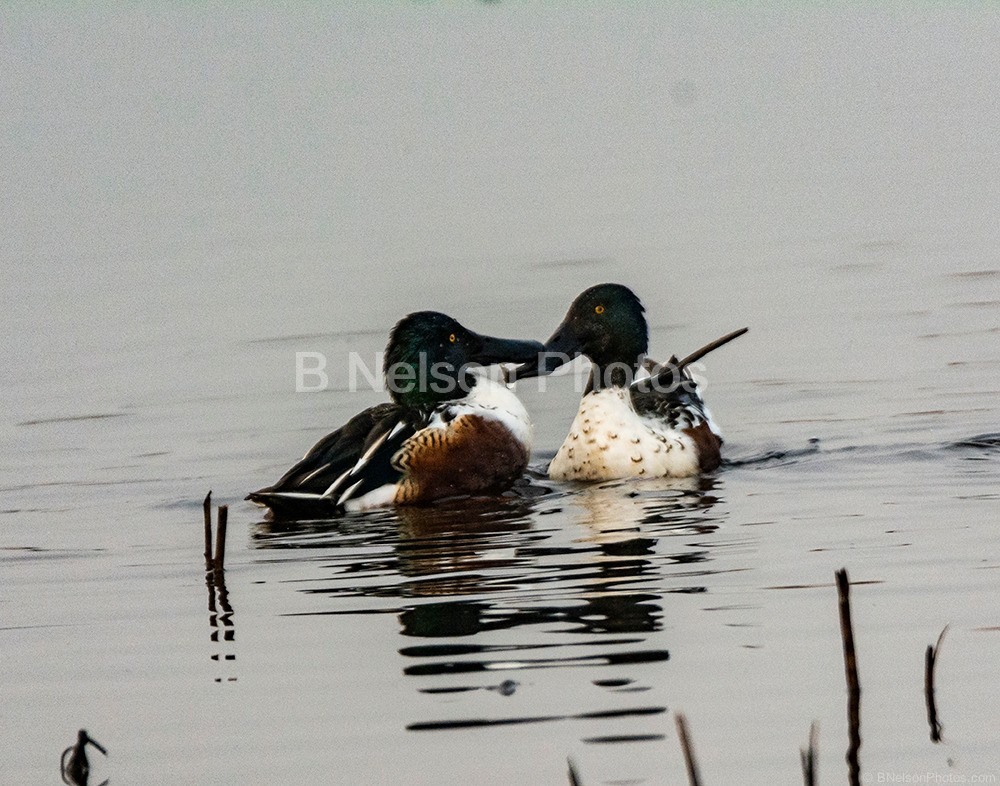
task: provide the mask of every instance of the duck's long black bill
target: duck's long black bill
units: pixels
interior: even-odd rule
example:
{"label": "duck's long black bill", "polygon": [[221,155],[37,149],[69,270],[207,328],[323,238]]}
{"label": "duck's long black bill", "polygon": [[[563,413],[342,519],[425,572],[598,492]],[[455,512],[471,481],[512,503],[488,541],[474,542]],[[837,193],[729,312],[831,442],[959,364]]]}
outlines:
{"label": "duck's long black bill", "polygon": [[571,326],[564,323],[553,334],[544,346],[540,345],[540,351],[528,361],[512,370],[508,376],[510,381],[543,376],[553,373],[557,369],[580,355],[582,343]]}
{"label": "duck's long black bill", "polygon": [[477,345],[470,354],[470,360],[483,365],[489,365],[497,363],[523,363],[531,361],[544,351],[544,347],[540,342],[500,338],[476,334]]}

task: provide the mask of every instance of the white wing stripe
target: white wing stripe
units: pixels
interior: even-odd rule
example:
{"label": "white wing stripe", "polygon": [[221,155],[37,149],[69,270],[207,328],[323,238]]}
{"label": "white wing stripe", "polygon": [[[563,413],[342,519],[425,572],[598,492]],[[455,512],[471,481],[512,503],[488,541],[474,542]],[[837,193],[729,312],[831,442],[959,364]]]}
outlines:
{"label": "white wing stripe", "polygon": [[391,439],[398,433],[407,426],[406,421],[400,419],[396,424],[391,431],[387,435],[386,440]]}
{"label": "white wing stripe", "polygon": [[344,471],[326,490],[322,496],[325,497],[331,497],[340,484],[350,475],[354,468]]}
{"label": "white wing stripe", "polygon": [[[325,497],[331,497],[343,482],[347,479],[351,477],[365,465],[379,448],[386,442],[389,437],[398,432],[401,427],[405,425],[405,421],[399,421],[391,431],[385,433],[376,440],[365,452],[358,460],[355,465],[346,471],[335,480],[326,490],[323,495]],[[342,499],[336,503],[341,504]],[[354,484],[353,488],[358,484]]]}
{"label": "white wing stripe", "polygon": [[310,473],[302,479],[299,483],[300,485],[311,479],[328,468],[330,465],[330,461],[317,469]]}
{"label": "white wing stripe", "polygon": [[353,492],[360,486],[363,481],[363,479],[357,481],[348,488],[340,497],[337,501],[336,505],[342,505],[346,500],[350,498]]}

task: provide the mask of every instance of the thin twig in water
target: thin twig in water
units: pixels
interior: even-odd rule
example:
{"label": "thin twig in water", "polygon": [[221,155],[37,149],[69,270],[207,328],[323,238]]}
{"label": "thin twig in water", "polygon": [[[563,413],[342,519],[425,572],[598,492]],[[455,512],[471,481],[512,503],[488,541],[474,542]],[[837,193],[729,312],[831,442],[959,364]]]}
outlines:
{"label": "thin twig in water", "polygon": [[935,682],[934,671],[941,644],[949,626],[947,624],[939,635],[936,644],[927,646],[925,661],[925,692],[931,741],[936,743],[941,741],[942,726],[938,718],[935,697]]}
{"label": "thin twig in water", "polygon": [[223,573],[224,567],[228,511],[228,505],[223,505],[218,507],[218,526],[215,557],[215,571],[219,574]]}
{"label": "thin twig in water", "polygon": [[817,780],[818,758],[818,727],[816,721],[813,721],[810,728],[808,747],[800,749],[800,753],[805,786],[815,786]]}
{"label": "thin twig in water", "polygon": [[748,332],[749,328],[745,327],[728,334],[702,347],[679,361],[673,356],[666,364],[660,364],[648,358],[643,362],[643,366],[650,374],[649,378],[636,381],[633,386],[642,391],[648,391],[654,383],[666,386],[676,385],[681,379],[681,375],[685,367],[695,362],[711,352]]}
{"label": "thin twig in water", "polygon": [[681,713],[676,713],[675,720],[683,752],[690,786],[701,786],[701,781],[697,763],[694,754],[687,731],[685,716]]}
{"label": "thin twig in water", "polygon": [[205,554],[206,572],[212,568],[212,528],[211,497],[212,493],[210,489],[203,502],[204,524],[205,550]]}
{"label": "thin twig in water", "polygon": [[861,745],[860,730],[860,686],[858,677],[850,603],[850,586],[846,568],[842,568],[835,573],[838,594],[841,631],[842,635],[846,678],[848,695],[849,746],[846,757],[849,767],[849,783],[853,786],[859,786],[860,780],[859,750]]}
{"label": "thin twig in water", "polygon": [[568,774],[570,786],[582,786],[582,783],[578,775],[572,759],[567,756]]}
{"label": "thin twig in water", "polygon": [[691,363],[695,362],[711,352],[748,332],[749,328],[745,327],[728,334],[716,340],[688,355],[677,364],[678,370],[681,370]]}

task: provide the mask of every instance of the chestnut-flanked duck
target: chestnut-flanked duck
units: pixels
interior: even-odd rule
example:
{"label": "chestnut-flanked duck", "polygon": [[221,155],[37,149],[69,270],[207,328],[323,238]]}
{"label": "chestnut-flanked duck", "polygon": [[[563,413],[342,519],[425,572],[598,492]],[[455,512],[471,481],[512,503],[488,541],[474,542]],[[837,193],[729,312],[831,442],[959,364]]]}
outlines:
{"label": "chestnut-flanked duck", "polygon": [[506,383],[493,380],[480,367],[500,363],[523,363],[536,359],[543,346],[540,342],[503,339],[477,334],[445,314],[423,310],[404,317],[391,331],[384,359],[384,377],[393,401],[366,409],[312,447],[305,456],[272,485],[253,492],[246,498],[270,508],[275,515],[300,517],[366,509],[389,504],[422,504],[454,496],[497,494],[509,489],[529,463],[533,430],[524,406]]}

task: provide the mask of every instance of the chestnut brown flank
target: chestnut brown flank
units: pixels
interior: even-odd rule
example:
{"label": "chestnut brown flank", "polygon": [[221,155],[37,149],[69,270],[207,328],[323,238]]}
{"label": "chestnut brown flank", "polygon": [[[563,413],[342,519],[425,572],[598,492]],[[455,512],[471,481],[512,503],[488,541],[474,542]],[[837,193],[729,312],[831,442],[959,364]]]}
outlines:
{"label": "chestnut brown flank", "polygon": [[718,468],[721,462],[721,455],[720,451],[721,441],[711,430],[706,422],[701,422],[698,426],[683,429],[683,433],[692,438],[696,445],[698,453],[700,471],[707,472]]}
{"label": "chestnut brown flank", "polygon": [[475,415],[464,415],[455,419],[447,429],[429,429],[411,438],[395,458],[395,464],[404,474],[395,497],[396,504],[422,503],[453,496],[495,493],[508,489],[527,465],[529,456],[526,449],[503,424],[496,420]]}

